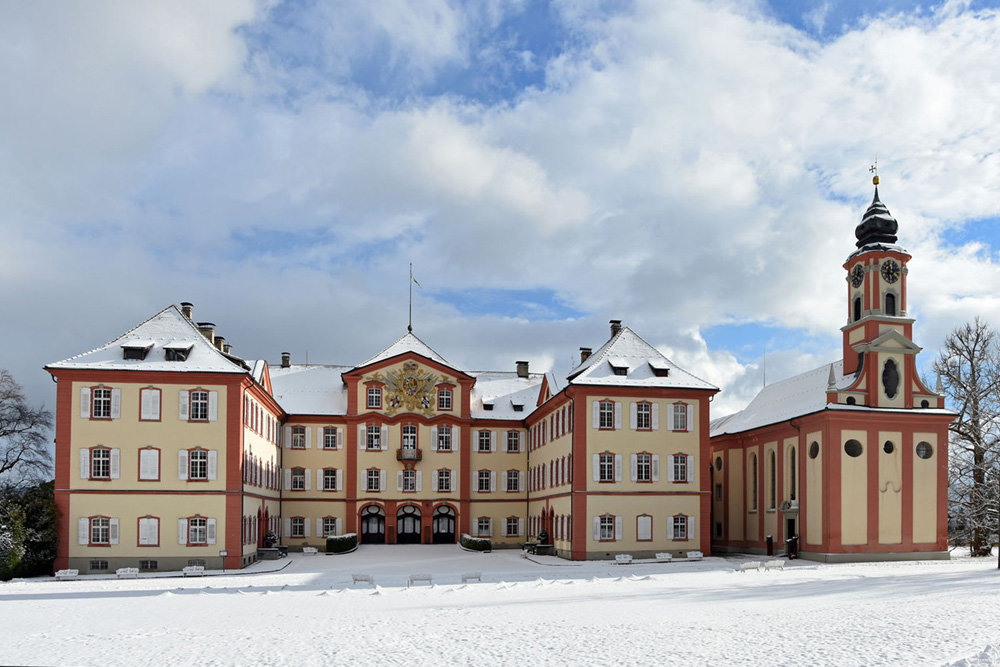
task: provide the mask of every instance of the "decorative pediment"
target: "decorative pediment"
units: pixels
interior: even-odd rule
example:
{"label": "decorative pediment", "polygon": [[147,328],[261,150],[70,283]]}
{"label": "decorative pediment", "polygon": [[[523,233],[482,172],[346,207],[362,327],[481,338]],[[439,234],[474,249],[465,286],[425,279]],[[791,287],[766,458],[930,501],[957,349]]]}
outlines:
{"label": "decorative pediment", "polygon": [[870,342],[865,342],[852,346],[855,351],[860,353],[879,352],[890,352],[915,355],[922,351],[922,348],[914,343],[899,332],[895,330],[890,330]]}
{"label": "decorative pediment", "polygon": [[401,412],[417,412],[429,417],[435,414],[438,384],[448,382],[450,378],[433,373],[414,361],[405,361],[401,367],[381,373],[376,371],[368,380],[384,384],[383,403],[385,415],[391,416]]}

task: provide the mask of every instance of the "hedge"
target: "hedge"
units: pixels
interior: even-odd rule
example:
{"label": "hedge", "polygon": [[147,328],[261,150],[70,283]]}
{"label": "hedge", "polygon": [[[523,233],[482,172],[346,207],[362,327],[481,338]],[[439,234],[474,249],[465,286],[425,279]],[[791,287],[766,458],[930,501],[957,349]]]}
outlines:
{"label": "hedge", "polygon": [[463,533],[460,538],[460,545],[464,548],[474,551],[481,551],[488,552],[492,551],[492,547],[491,540],[487,538],[481,538],[473,537],[465,533]]}
{"label": "hedge", "polygon": [[354,533],[337,536],[333,536],[327,537],[326,546],[327,553],[344,553],[355,550],[358,545],[358,536]]}

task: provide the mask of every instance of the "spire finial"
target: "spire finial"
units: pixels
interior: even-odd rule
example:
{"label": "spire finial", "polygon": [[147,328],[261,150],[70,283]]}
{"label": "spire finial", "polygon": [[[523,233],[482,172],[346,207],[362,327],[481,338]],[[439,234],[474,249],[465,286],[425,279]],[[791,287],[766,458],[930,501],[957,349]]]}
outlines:
{"label": "spire finial", "polygon": [[874,163],[869,167],[869,172],[874,174],[873,179],[873,183],[876,187],[879,183],[878,169],[877,162],[877,154],[874,161]]}

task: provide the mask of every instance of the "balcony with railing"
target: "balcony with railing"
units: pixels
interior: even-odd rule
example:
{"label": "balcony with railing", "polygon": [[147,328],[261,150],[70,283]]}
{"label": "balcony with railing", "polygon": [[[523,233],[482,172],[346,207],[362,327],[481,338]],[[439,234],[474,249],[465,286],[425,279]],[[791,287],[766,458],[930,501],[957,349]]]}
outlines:
{"label": "balcony with railing", "polygon": [[397,450],[397,461],[421,461],[422,457],[421,448],[416,448],[402,447]]}

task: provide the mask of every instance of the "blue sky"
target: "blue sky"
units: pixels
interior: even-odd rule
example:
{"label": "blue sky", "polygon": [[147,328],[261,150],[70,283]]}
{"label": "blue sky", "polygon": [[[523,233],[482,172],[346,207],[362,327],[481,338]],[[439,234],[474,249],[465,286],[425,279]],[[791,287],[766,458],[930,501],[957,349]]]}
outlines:
{"label": "blue sky", "polygon": [[386,2],[224,0],[149,6],[99,0],[89,3],[10,3],[0,6],[0,69],[6,103],[0,109],[0,200],[5,201],[5,244],[0,250],[0,307],[33,323],[0,330],[0,345],[20,353],[8,363],[38,402],[51,402],[51,384],[40,367],[102,344],[172,302],[191,301],[245,357],[276,360],[281,351],[337,364],[362,361],[403,334],[407,322],[408,263],[424,287],[414,294],[416,333],[446,357],[465,368],[511,368],[515,359],[531,359],[533,369],[567,371],[579,347],[603,344],[610,319],[620,319],[689,370],[724,388],[714,405],[720,412],[742,407],[761,384],[764,349],[771,381],[837,358],[845,310],[842,263],[854,246],[853,230],[872,197],[869,165],[878,154],[882,199],[900,222],[900,242],[911,251],[910,296],[925,368],[950,329],[977,314],[1000,323],[1000,194],[1000,23],[995,2],[746,2],[734,0],[525,0]]}

